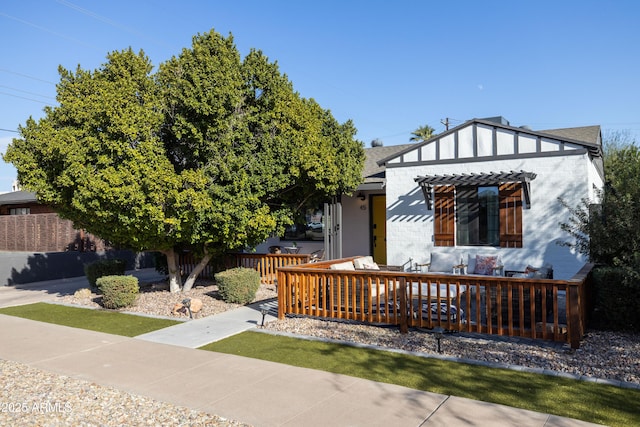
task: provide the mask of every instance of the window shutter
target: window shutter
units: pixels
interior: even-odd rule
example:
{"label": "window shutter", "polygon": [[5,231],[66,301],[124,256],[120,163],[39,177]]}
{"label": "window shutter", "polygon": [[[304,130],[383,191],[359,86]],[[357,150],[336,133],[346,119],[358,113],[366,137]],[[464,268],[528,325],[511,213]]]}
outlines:
{"label": "window shutter", "polygon": [[434,246],[455,246],[455,241],[454,225],[455,221],[454,198],[454,186],[436,186],[434,189]]}
{"label": "window shutter", "polygon": [[506,183],[499,186],[500,214],[500,247],[511,247],[520,248],[523,246],[522,225],[522,183]]}

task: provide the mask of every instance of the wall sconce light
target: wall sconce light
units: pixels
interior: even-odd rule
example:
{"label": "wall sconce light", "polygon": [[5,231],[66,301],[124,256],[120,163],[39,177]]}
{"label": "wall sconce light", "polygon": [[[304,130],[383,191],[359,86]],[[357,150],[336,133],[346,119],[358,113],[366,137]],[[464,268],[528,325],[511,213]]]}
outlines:
{"label": "wall sconce light", "polygon": [[359,193],[357,197],[362,201],[365,201],[366,200],[366,196],[362,193]]}

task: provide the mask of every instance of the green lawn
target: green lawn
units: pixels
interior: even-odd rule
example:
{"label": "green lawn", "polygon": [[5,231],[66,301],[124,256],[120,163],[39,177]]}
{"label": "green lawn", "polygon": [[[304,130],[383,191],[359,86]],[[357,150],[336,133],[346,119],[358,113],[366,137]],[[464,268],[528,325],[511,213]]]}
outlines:
{"label": "green lawn", "polygon": [[564,378],[444,361],[435,359],[316,341],[310,341],[255,332],[246,332],[205,346],[201,349],[272,361],[297,366],[315,369],[409,387],[415,389],[479,400],[613,426],[640,426],[640,391]]}
{"label": "green lawn", "polygon": [[84,329],[131,337],[175,325],[181,323],[173,320],[153,318],[110,311],[71,307],[62,305],[45,303],[44,302],[12,307],[0,308],[0,313],[39,321]]}

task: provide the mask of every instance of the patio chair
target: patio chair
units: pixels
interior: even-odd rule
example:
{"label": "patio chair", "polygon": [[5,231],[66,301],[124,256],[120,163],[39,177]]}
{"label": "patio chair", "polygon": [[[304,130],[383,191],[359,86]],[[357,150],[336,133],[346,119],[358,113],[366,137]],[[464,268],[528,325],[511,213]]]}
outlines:
{"label": "patio chair", "polygon": [[321,250],[317,250],[310,253],[310,262],[316,262],[320,261],[324,259],[325,250],[323,249],[319,249]]}

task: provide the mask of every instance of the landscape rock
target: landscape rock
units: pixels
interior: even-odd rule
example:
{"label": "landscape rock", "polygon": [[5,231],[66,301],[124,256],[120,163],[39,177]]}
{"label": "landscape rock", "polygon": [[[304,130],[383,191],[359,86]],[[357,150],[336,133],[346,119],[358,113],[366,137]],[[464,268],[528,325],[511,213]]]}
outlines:
{"label": "landscape rock", "polygon": [[202,310],[203,304],[202,300],[197,298],[193,298],[192,300],[191,298],[191,306],[190,304],[191,311],[192,313],[196,313]]}
{"label": "landscape rock", "polygon": [[92,292],[90,289],[86,288],[81,288],[83,289],[79,289],[74,293],[74,297],[82,299],[87,299],[92,297]]}

